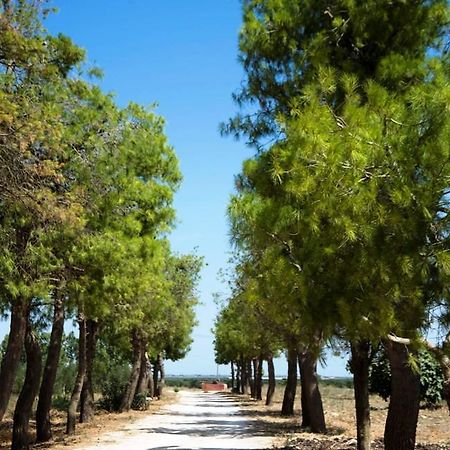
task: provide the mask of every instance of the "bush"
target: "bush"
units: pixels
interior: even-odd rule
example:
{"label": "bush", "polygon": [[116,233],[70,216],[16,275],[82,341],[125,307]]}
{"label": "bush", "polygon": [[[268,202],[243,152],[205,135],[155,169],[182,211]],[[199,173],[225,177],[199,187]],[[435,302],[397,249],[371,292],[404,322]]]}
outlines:
{"label": "bush", "polygon": [[166,378],[165,383],[165,385],[170,387],[187,388],[200,388],[201,386],[201,382],[199,379],[195,378],[180,378],[173,377],[169,378]]}
{"label": "bush", "polygon": [[52,407],[57,410],[60,411],[67,411],[68,409],[69,404],[70,400],[68,397],[61,395],[56,395],[52,400]]}
{"label": "bush", "polygon": [[148,409],[150,403],[147,399],[148,395],[147,391],[143,393],[139,393],[135,395],[132,403],[131,406],[132,409],[135,410],[143,411]]}
{"label": "bush", "polygon": [[[444,379],[440,366],[432,354],[426,350],[421,350],[418,355],[417,361],[420,377],[420,399],[424,406],[429,408],[438,406],[442,399],[442,392]],[[371,393],[376,393],[385,400],[389,399],[391,392],[391,373],[388,359],[384,348],[380,346],[373,359],[370,372],[369,383],[369,389]]]}
{"label": "bush", "polygon": [[353,381],[351,377],[347,377],[327,378],[321,378],[320,376],[319,380],[320,384],[326,386],[330,386],[338,388],[352,388],[353,386]]}
{"label": "bush", "polygon": [[121,402],[126,389],[126,382],[112,378],[104,382],[101,388],[101,392],[102,396],[98,402],[98,407],[107,411],[111,412],[118,411],[120,408]]}

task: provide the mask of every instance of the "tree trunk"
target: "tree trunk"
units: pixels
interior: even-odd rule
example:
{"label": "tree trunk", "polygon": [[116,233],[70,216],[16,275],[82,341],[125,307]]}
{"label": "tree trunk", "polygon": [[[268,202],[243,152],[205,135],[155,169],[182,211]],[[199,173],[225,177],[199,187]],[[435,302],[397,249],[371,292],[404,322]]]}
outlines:
{"label": "tree trunk", "polygon": [[255,394],[256,400],[262,400],[262,386],[263,366],[263,359],[264,358],[260,357],[257,360],[257,368],[255,378]]}
{"label": "tree trunk", "polygon": [[241,366],[239,362],[236,362],[236,387],[235,389],[237,394],[242,394],[242,373]]}
{"label": "tree trunk", "polygon": [[160,374],[160,383],[158,388],[158,392],[160,399],[163,395],[163,391],[165,386],[165,372],[164,359],[162,354],[161,352],[158,356],[158,363]]}
{"label": "tree trunk", "polygon": [[256,399],[257,399],[257,381],[258,363],[258,359],[254,357],[251,361],[251,364],[250,369],[252,374],[251,389],[251,398]]}
{"label": "tree trunk", "polygon": [[36,429],[38,442],[45,442],[51,439],[52,435],[50,413],[53,393],[59,361],[62,344],[62,339],[64,331],[64,309],[63,300],[60,294],[55,292],[53,321],[47,356],[45,365],[39,394],[39,398],[36,413]]}
{"label": "tree trunk", "polygon": [[415,446],[416,431],[419,409],[419,402],[420,390],[419,375],[413,371],[408,359],[410,353],[406,345],[391,341],[387,339],[384,343],[389,360],[391,369],[391,394],[384,435],[384,444],[386,450],[413,450]]}
{"label": "tree trunk", "polygon": [[131,407],[134,397],[136,390],[140,372],[141,362],[141,354],[143,350],[142,345],[142,341],[139,337],[137,332],[133,331],[132,341],[133,353],[133,361],[132,368],[127,385],[126,390],[122,399],[121,405],[119,411],[122,412],[129,411]]}
{"label": "tree trunk", "polygon": [[152,397],[159,397],[158,391],[159,381],[159,371],[158,360],[157,358],[154,362],[153,367],[153,393]]}
{"label": "tree trunk", "polygon": [[355,401],[356,417],[357,439],[357,450],[370,450],[371,434],[370,408],[369,397],[369,374],[371,346],[370,342],[364,341],[351,343],[351,366],[353,374],[353,378]]}
{"label": "tree trunk", "polygon": [[255,379],[253,373],[254,368],[252,359],[248,359],[246,363],[247,379],[249,385],[250,395],[251,398],[255,398]]}
{"label": "tree trunk", "polygon": [[148,364],[148,370],[149,372],[147,389],[149,393],[149,396],[153,398],[155,395],[155,386],[153,376],[153,368],[151,363],[149,359]]}
{"label": "tree trunk", "polygon": [[86,320],[82,314],[80,314],[78,319],[79,329],[79,336],[78,369],[74,386],[69,404],[67,416],[66,433],[70,435],[75,432],[77,407],[80,399],[86,373],[86,337],[87,332],[86,327]]}
{"label": "tree trunk", "polygon": [[310,422],[310,428],[313,433],[326,433],[326,428],[323,407],[318,383],[317,372],[317,357],[309,350],[308,350],[301,353],[300,361],[303,384],[302,394],[304,394],[306,411]]}
{"label": "tree trunk", "polygon": [[293,349],[288,349],[287,357],[288,367],[288,374],[284,394],[282,407],[281,414],[287,416],[294,414],[294,406],[296,393],[297,381],[297,352]]}
{"label": "tree trunk", "polygon": [[235,372],[234,363],[232,360],[230,364],[231,368],[231,389],[233,393],[235,389]]}
{"label": "tree trunk", "polygon": [[268,406],[272,404],[273,398],[275,391],[276,384],[275,375],[275,370],[272,356],[267,357],[268,371],[268,388],[266,396],[266,406]]}
{"label": "tree trunk", "polygon": [[98,323],[90,318],[86,323],[86,375],[84,381],[80,399],[80,423],[89,422],[93,420],[95,412],[95,407],[93,383],[92,379],[93,373],[93,366],[95,357],[98,332]]}
{"label": "tree trunk", "polygon": [[248,396],[251,392],[251,381],[250,379],[251,367],[249,371],[249,362],[245,360],[243,360],[242,367],[243,380],[242,378],[243,386],[243,394]]}
{"label": "tree trunk", "polygon": [[302,361],[305,353],[300,352],[298,355],[298,360],[300,377],[301,391],[301,410],[302,418],[301,427],[305,428],[309,428],[311,424],[311,421],[308,408],[307,399],[305,377],[303,373]]}
{"label": "tree trunk", "polygon": [[42,365],[42,353],[37,339],[32,330],[29,324],[26,331],[25,345],[27,361],[26,372],[24,383],[15,407],[14,418],[12,443],[11,450],[29,450],[29,437],[28,433],[29,427],[29,422],[34,401],[39,389],[39,385],[41,377]]}
{"label": "tree trunk", "polygon": [[143,394],[148,395],[148,386],[150,375],[150,364],[147,352],[145,350],[147,346],[146,342],[143,340],[141,355],[141,364],[138,382],[136,392],[139,394]]}
{"label": "tree trunk", "polygon": [[13,386],[17,373],[24,344],[27,322],[27,300],[23,298],[18,298],[13,301],[11,309],[11,316],[10,329],[6,351],[1,364],[0,375],[0,423],[7,409]]}

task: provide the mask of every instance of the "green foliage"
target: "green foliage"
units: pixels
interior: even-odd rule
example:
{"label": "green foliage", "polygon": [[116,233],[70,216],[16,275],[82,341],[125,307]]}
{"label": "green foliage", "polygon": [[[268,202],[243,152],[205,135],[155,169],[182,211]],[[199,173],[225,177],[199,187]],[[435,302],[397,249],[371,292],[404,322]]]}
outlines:
{"label": "green foliage", "polygon": [[[421,350],[418,355],[417,360],[417,365],[420,377],[420,400],[429,408],[438,406],[442,399],[443,384],[444,380],[441,367],[432,354],[426,350]],[[377,394],[387,401],[391,393],[391,373],[388,360],[384,350],[381,346],[375,354],[371,365],[369,383],[369,389],[371,393]]]}
{"label": "green foliage", "polygon": [[[243,112],[231,119],[224,127],[225,132],[248,138],[251,143],[263,145],[262,138],[268,135],[276,136],[284,131],[278,117],[288,117],[296,110],[296,99],[305,95],[310,84],[315,81],[320,68],[331,68],[340,72],[354,75],[361,81],[372,79],[392,90],[400,90],[419,79],[424,79],[422,64],[426,54],[440,54],[445,47],[449,21],[448,16],[448,3],[444,0],[410,3],[377,0],[365,2],[356,2],[352,0],[339,0],[331,2],[324,0],[251,0],[243,2],[243,24],[239,38],[239,57],[246,74],[240,90],[234,94],[234,99]],[[327,83],[327,91],[331,92],[333,80]],[[339,90],[335,95],[339,99]]]}
{"label": "green foliage", "polygon": [[200,388],[201,386],[201,381],[196,378],[188,378],[168,377],[170,378],[166,378],[165,382],[166,386],[178,388]]}
{"label": "green foliage", "polygon": [[131,407],[134,410],[143,411],[147,410],[151,402],[147,400],[148,392],[143,392],[145,393],[138,393],[134,396]]}
{"label": "green foliage", "polygon": [[69,397],[67,396],[62,396],[58,395],[52,398],[52,408],[57,410],[63,412],[67,411],[69,404]]}
{"label": "green foliage", "polygon": [[340,389],[343,388],[348,389],[352,389],[353,387],[353,382],[352,378],[348,377],[336,378],[324,378],[320,377],[319,380],[320,385],[335,387]]}
{"label": "green foliage", "polygon": [[107,411],[113,412],[114,411],[119,411],[122,399],[125,392],[129,374],[129,367],[120,366],[116,366],[114,371],[109,373],[107,377],[96,383],[100,390],[101,396],[98,402],[98,407]]}

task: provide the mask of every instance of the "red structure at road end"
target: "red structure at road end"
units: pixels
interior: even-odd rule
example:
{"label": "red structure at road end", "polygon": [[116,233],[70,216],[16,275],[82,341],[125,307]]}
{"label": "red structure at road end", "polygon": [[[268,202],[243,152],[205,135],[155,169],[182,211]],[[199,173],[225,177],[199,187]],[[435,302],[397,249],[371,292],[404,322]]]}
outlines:
{"label": "red structure at road end", "polygon": [[215,381],[215,382],[210,383],[206,382],[202,382],[202,389],[204,392],[219,391],[223,391],[227,389],[227,384]]}

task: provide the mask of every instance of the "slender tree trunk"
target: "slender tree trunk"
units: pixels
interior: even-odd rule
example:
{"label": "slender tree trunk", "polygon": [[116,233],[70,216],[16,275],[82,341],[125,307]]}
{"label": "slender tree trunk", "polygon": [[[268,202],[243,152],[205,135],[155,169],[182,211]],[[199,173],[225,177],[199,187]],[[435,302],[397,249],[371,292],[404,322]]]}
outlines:
{"label": "slender tree trunk", "polygon": [[77,407],[80,400],[81,393],[83,386],[86,373],[86,333],[87,335],[86,326],[86,320],[83,314],[80,314],[78,319],[79,329],[79,338],[78,365],[78,369],[76,378],[68,408],[66,429],[66,433],[70,435],[75,432]]}
{"label": "slender tree trunk", "polygon": [[231,388],[232,392],[234,392],[235,386],[235,372],[234,363],[232,360],[230,364],[231,368]]}
{"label": "slender tree trunk", "polygon": [[140,372],[141,362],[141,355],[143,350],[142,346],[142,342],[138,335],[137,331],[133,331],[132,341],[133,353],[133,361],[132,368],[124,395],[121,402],[120,411],[121,412],[129,411],[131,407],[133,401],[137,386],[139,376]]}
{"label": "slender tree trunk", "polygon": [[249,361],[245,360],[244,359],[242,368],[243,378],[243,395],[247,395],[251,394],[251,381],[250,377],[251,371],[251,366],[249,371]]}
{"label": "slender tree trunk", "polygon": [[153,366],[149,359],[148,364],[148,372],[149,370],[148,383],[147,387],[149,394],[149,396],[153,398],[155,395],[155,387],[153,375]]}
{"label": "slender tree trunk", "polygon": [[147,348],[147,344],[144,340],[142,344],[143,348],[141,354],[141,364],[139,377],[136,392],[139,394],[148,394],[148,384],[150,376],[150,364],[147,352],[144,350]]}
{"label": "slender tree trunk", "polygon": [[241,394],[242,394],[242,372],[240,362],[236,362],[236,393]]}
{"label": "slender tree trunk", "polygon": [[370,408],[369,397],[369,373],[371,346],[370,342],[364,341],[351,343],[351,366],[353,374],[356,416],[357,440],[357,450],[370,450],[371,434]]}
{"label": "slender tree trunk", "polygon": [[275,370],[272,356],[267,357],[268,371],[268,388],[266,396],[266,406],[268,406],[272,404],[273,398],[275,391],[276,384],[275,375]]}
{"label": "slender tree trunk", "polygon": [[40,388],[39,397],[36,414],[36,429],[38,442],[45,442],[51,439],[52,435],[50,413],[53,393],[62,345],[62,339],[64,331],[64,308],[62,296],[55,292],[53,321],[47,356]]}
{"label": "slender tree trunk", "polygon": [[312,351],[307,350],[301,354],[300,362],[301,366],[301,372],[304,385],[302,392],[305,398],[305,404],[310,423],[310,428],[313,433],[325,433],[326,429],[325,420],[322,401],[319,388],[317,374],[317,358]]}
{"label": "slender tree trunk", "polygon": [[159,394],[159,398],[163,396],[163,392],[165,385],[165,373],[164,358],[162,353],[161,352],[158,356],[158,363],[160,374],[160,382],[158,390]]}
{"label": "slender tree trunk", "polygon": [[255,379],[255,388],[256,400],[262,400],[262,389],[263,363],[263,359],[261,355],[257,360],[257,367]]}
{"label": "slender tree trunk", "polygon": [[251,364],[250,368],[252,376],[251,386],[250,391],[251,389],[251,398],[256,399],[257,399],[257,391],[256,393],[257,387],[257,381],[258,361],[256,357],[251,360]]}
{"label": "slender tree trunk", "polygon": [[247,379],[249,384],[250,396],[251,398],[255,398],[255,381],[253,373],[253,368],[254,370],[253,364],[253,360],[249,359],[246,363]]}
{"label": "slender tree trunk", "polygon": [[302,363],[304,356],[304,352],[300,352],[298,355],[298,361],[300,377],[301,391],[301,410],[302,418],[301,427],[306,428],[310,427],[311,423],[307,401],[306,387],[305,378],[303,371]]}
{"label": "slender tree trunk", "polygon": [[159,397],[159,371],[158,360],[157,358],[154,362],[153,367],[153,397]]}
{"label": "slender tree trunk", "polygon": [[419,409],[419,400],[420,390],[419,375],[413,371],[408,359],[410,353],[406,345],[386,340],[384,343],[390,363],[391,371],[391,393],[389,406],[384,435],[384,444],[386,450],[413,450],[415,447],[416,431]]}
{"label": "slender tree trunk", "polygon": [[288,370],[288,374],[284,394],[282,407],[281,414],[287,416],[294,414],[294,406],[296,393],[297,381],[297,354],[295,349],[289,348],[287,354]]}
{"label": "slender tree trunk", "polygon": [[12,444],[11,450],[29,450],[29,422],[34,401],[39,389],[39,385],[41,377],[42,365],[42,353],[37,339],[32,330],[29,324],[26,331],[25,345],[27,361],[26,372],[24,383],[15,407],[14,418]]}
{"label": "slender tree trunk", "polygon": [[21,297],[13,301],[11,309],[11,315],[10,330],[8,338],[8,342],[5,354],[2,360],[0,372],[0,423],[3,418],[8,406],[12,391],[13,386],[17,373],[24,344],[27,322],[27,305],[28,301]]}
{"label": "slender tree trunk", "polygon": [[89,422],[93,420],[95,412],[95,407],[93,383],[92,377],[93,375],[93,366],[95,357],[98,332],[98,323],[90,318],[86,323],[86,375],[84,381],[80,399],[80,423]]}

